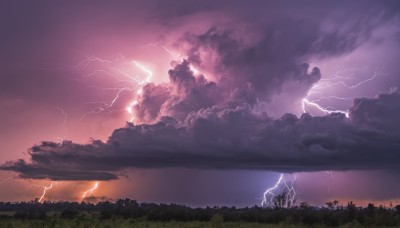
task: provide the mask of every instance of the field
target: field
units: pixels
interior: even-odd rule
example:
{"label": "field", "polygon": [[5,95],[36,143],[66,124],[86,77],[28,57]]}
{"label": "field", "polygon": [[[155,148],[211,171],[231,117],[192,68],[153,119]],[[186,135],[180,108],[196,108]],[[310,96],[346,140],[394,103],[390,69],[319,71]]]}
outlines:
{"label": "field", "polygon": [[[327,227],[329,226],[319,225],[308,226],[297,224],[264,224],[258,223],[236,222],[223,222],[219,223],[211,222],[177,222],[173,221],[169,222],[138,222],[133,220],[115,219],[108,220],[86,219],[76,219],[72,220],[58,219],[34,220],[1,219],[0,222],[0,227],[14,228],[33,228],[37,227],[44,228],[48,227],[55,228],[67,227],[70,228],[123,228],[127,227],[150,228],[173,228],[177,227],[182,228],[204,228],[202,227],[211,228],[245,228],[249,227],[254,228],[286,228],[309,227]],[[357,223],[350,223],[339,227],[364,227]]]}
{"label": "field", "polygon": [[126,227],[144,227],[148,228],[155,227],[186,227],[190,228],[203,227],[217,228],[232,227],[264,227],[268,228],[277,227],[392,227],[400,227],[400,204],[393,207],[374,206],[370,204],[366,207],[357,207],[354,203],[350,202],[345,206],[336,201],[328,202],[326,207],[314,207],[302,202],[299,206],[294,206],[290,208],[284,208],[277,204],[272,208],[263,208],[258,206],[241,208],[219,206],[200,208],[192,208],[184,205],[170,204],[139,203],[135,200],[125,199],[120,199],[115,202],[100,202],[95,204],[83,202],[46,202],[40,203],[36,201],[11,203],[7,202],[0,202],[0,227],[41,227],[57,227],[98,228],[107,227],[111,228]]}

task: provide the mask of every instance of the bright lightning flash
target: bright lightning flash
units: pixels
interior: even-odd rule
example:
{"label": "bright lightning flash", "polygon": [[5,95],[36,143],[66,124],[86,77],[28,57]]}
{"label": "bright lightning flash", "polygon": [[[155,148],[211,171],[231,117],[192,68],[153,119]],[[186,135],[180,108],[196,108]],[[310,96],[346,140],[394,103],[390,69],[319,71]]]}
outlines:
{"label": "bright lightning flash", "polygon": [[[177,61],[182,63],[188,57],[186,57],[180,53],[176,52],[173,51],[165,47],[162,48],[171,56],[171,58],[175,61]],[[200,75],[201,73],[196,67],[191,64],[189,64],[189,67],[193,74],[196,75]]]}
{"label": "bright lightning flash", "polygon": [[273,207],[277,196],[282,193],[284,197],[285,197],[281,206],[288,208],[294,205],[296,200],[296,192],[293,185],[296,180],[296,176],[293,177],[289,185],[284,178],[284,174],[280,174],[280,176],[278,180],[273,187],[268,188],[263,194],[261,205],[263,207]]}
{"label": "bright lightning flash", "polygon": [[[118,55],[117,58],[109,60],[100,58],[95,56],[89,56],[85,59],[73,67],[73,70],[87,70],[86,68],[96,67],[91,73],[87,74],[83,79],[89,80],[96,75],[101,73],[102,74],[113,77],[120,86],[104,88],[105,87],[90,86],[104,91],[115,91],[115,94],[110,101],[96,101],[86,102],[82,108],[95,105],[95,108],[85,114],[82,119],[91,114],[97,114],[106,111],[115,111],[111,109],[121,97],[121,93],[125,91],[130,91],[134,92],[135,99],[131,101],[125,106],[125,111],[130,115],[130,122],[133,122],[134,116],[133,108],[138,104],[138,97],[142,95],[144,86],[152,81],[153,72],[143,64],[135,60],[130,60],[122,55]],[[68,115],[61,107],[56,107],[62,114],[64,119],[62,124],[64,131],[64,135],[57,138],[61,141],[65,140],[68,133],[66,125]],[[82,197],[82,201],[88,196],[93,196],[93,191],[97,189],[100,183],[96,181],[92,188],[83,193]],[[145,77],[132,74],[129,69],[132,65],[145,73]],[[49,186],[44,186],[43,193],[39,199],[40,203],[44,198],[47,191],[53,188],[56,183],[52,181]],[[190,65],[190,70],[196,75],[200,73],[194,66]],[[166,48],[163,48],[176,58],[183,60],[180,56],[176,56],[173,52]]]}
{"label": "bright lightning flash", "polygon": [[[109,112],[118,111],[113,108],[116,103],[120,98],[122,93],[126,91],[134,92],[135,99],[127,104],[124,109],[130,116],[130,122],[134,121],[133,108],[138,103],[137,98],[139,96],[143,93],[143,87],[148,83],[150,83],[153,76],[153,72],[143,64],[135,60],[129,60],[120,54],[117,58],[110,60],[99,58],[100,57],[91,56],[77,64],[74,68],[76,70],[84,70],[87,66],[96,67],[93,72],[86,75],[85,79],[89,79],[99,73],[115,78],[120,85],[118,86],[105,88],[94,86],[90,86],[92,87],[106,92],[111,91],[115,91],[115,94],[110,101],[94,101],[85,103],[84,107],[96,105],[92,111],[86,113],[83,118],[84,118],[90,114],[96,114],[107,111]],[[132,65],[137,68],[145,74],[145,77],[132,74]]]}
{"label": "bright lightning flash", "polygon": [[374,73],[369,77],[365,79],[356,82],[352,85],[351,85],[345,81],[354,80],[353,74],[348,72],[361,71],[367,68],[366,67],[359,69],[346,69],[337,72],[332,76],[325,79],[321,79],[318,83],[314,84],[308,92],[306,97],[302,99],[302,109],[303,113],[306,113],[308,107],[312,107],[326,114],[337,113],[341,113],[348,117],[349,117],[349,110],[332,109],[334,108],[325,107],[318,103],[319,101],[324,100],[351,100],[354,98],[348,97],[328,96],[324,96],[320,95],[317,99],[311,99],[310,97],[317,94],[324,94],[324,91],[328,88],[333,89],[334,87],[339,85],[349,90],[355,89],[365,84],[374,80],[379,76],[386,75],[382,71],[384,67],[377,67]]}
{"label": "bright lightning flash", "polygon": [[308,112],[306,110],[307,105],[310,106],[312,106],[316,108],[326,114],[336,113],[340,113],[344,114],[347,118],[349,117],[349,113],[348,110],[331,110],[327,108],[325,108],[320,105],[314,101],[311,101],[306,98],[303,98],[302,101],[302,107],[303,113],[304,113]]}
{"label": "bright lightning flash", "polygon": [[[145,67],[145,66],[134,60],[131,62],[137,67],[143,71],[147,74],[147,77],[145,79],[138,82],[139,88],[136,93],[136,94],[140,96],[143,92],[143,86],[151,81],[153,75],[152,71]],[[139,100],[135,99],[126,106],[125,109],[131,117],[129,122],[133,122],[134,120],[133,107],[137,105]]]}
{"label": "bright lightning flash", "polygon": [[86,195],[90,194],[90,196],[94,196],[93,191],[97,189],[99,184],[98,180],[97,183],[96,181],[92,188],[83,193],[82,198],[81,200],[84,201],[84,199],[88,196]]}
{"label": "bright lightning flash", "polygon": [[[109,60],[100,58],[95,56],[90,56],[73,67],[74,70],[85,71],[94,67],[95,67],[94,71],[86,75],[83,79],[88,80],[92,80],[93,77],[100,73],[108,76],[112,76],[116,81],[116,86],[104,88],[105,87],[91,86],[92,87],[107,92],[115,92],[111,99],[108,101],[96,101],[86,102],[82,108],[94,106],[94,109],[84,114],[82,119],[91,114],[96,114],[107,111],[109,112],[118,111],[123,111],[112,109],[117,102],[121,98],[121,94],[126,91],[133,92],[135,99],[127,104],[125,107],[125,111],[130,115],[130,122],[133,122],[134,116],[133,107],[138,104],[138,98],[143,92],[143,87],[148,83],[150,83],[153,76],[153,72],[143,64],[135,60],[130,60],[121,55],[120,54],[117,58]],[[66,125],[67,119],[67,113],[61,107],[56,107],[62,114],[64,118],[62,125],[64,130],[64,137],[58,137],[59,140],[63,141],[68,133]],[[93,196],[93,192],[98,188],[100,182],[95,182],[92,188],[83,193],[81,200],[83,201],[87,196]],[[52,182],[50,186],[45,186],[42,195],[39,200],[40,203],[45,196],[47,191],[53,187],[55,183]],[[145,77],[133,74],[132,69],[137,68],[145,74]]]}
{"label": "bright lightning flash", "polygon": [[44,186],[43,192],[41,196],[38,201],[40,203],[43,199],[45,197],[46,193],[49,189],[52,189],[55,184],[54,182],[50,182],[52,183],[48,186]]}

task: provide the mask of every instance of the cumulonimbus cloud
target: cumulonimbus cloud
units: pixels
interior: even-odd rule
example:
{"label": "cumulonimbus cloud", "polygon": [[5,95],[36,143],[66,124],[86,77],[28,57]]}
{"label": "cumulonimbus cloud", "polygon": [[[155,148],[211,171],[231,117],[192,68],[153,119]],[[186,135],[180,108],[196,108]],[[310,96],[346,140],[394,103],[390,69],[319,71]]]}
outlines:
{"label": "cumulonimbus cloud", "polygon": [[[126,127],[115,130],[106,142],[95,140],[87,144],[78,144],[67,140],[61,143],[43,142],[29,149],[30,161],[18,160],[5,163],[0,169],[17,172],[22,178],[64,180],[109,180],[118,178],[126,168],[156,168],[183,167],[199,169],[229,169],[270,170],[286,172],[305,171],[363,169],[398,169],[400,160],[400,119],[400,93],[396,90],[371,99],[364,98],[356,99],[349,112],[349,119],[338,113],[315,118],[306,113],[299,117],[288,113],[279,118],[272,118],[258,105],[263,102],[269,102],[272,96],[280,93],[284,82],[293,82],[298,92],[289,95],[288,99],[301,99],[321,76],[319,68],[310,69],[306,61],[313,56],[335,56],[350,52],[359,46],[360,40],[368,40],[366,29],[353,29],[351,34],[338,31],[324,31],[317,23],[289,19],[266,24],[262,27],[257,26],[257,34],[249,40],[233,29],[213,27],[200,34],[185,34],[176,45],[188,58],[179,62],[168,72],[169,84],[147,84],[133,111],[138,124],[128,123]],[[190,64],[210,72],[210,76],[193,74]]]}
{"label": "cumulonimbus cloud", "polygon": [[377,169],[398,169],[400,161],[400,121],[398,117],[400,113],[400,93],[396,91],[388,94],[382,94],[373,99],[357,99],[350,112],[350,119],[339,113],[321,117],[312,117],[305,113],[299,118],[291,114],[285,114],[279,119],[272,119],[262,114],[255,114],[249,105],[245,105],[231,109],[218,107],[206,108],[190,114],[184,124],[171,117],[162,117],[157,123],[137,125],[129,124],[125,127],[114,131],[107,142],[96,141],[83,145],[67,141],[62,143],[44,142],[31,148],[29,153],[32,159],[28,162],[21,160],[4,164],[0,169],[16,171],[24,178],[47,178],[57,180],[107,180],[117,178],[118,173],[128,168],[153,168],[184,167],[202,169],[244,169],[273,170],[285,172],[331,170]]}

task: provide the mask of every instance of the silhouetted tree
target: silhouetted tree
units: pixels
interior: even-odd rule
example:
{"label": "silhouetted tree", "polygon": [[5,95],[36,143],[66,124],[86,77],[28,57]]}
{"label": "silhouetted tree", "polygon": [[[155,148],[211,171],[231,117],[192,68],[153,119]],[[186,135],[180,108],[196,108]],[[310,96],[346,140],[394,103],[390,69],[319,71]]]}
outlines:
{"label": "silhouetted tree", "polygon": [[349,202],[348,203],[346,208],[347,212],[348,220],[349,222],[353,220],[354,220],[356,213],[356,209],[357,211],[356,205],[351,201]]}
{"label": "silhouetted tree", "polygon": [[[264,208],[257,206],[242,208],[219,206],[200,208],[193,208],[182,205],[172,204],[137,203],[137,201],[128,199],[121,199],[114,202],[100,202],[95,204],[86,202],[81,203],[60,201],[61,202],[46,202],[40,203],[35,201],[11,203],[7,202],[0,202],[0,211],[15,211],[14,215],[9,215],[8,218],[12,218],[20,220],[36,220],[41,219],[45,221],[54,221],[55,218],[80,220],[81,217],[100,219],[131,219],[135,221],[163,221],[167,222],[172,220],[177,221],[216,221],[219,215],[224,222],[253,222],[275,224],[281,223],[298,225],[315,226],[325,225],[329,227],[344,226],[378,227],[379,226],[400,226],[400,205],[395,206],[394,209],[381,206],[378,208],[371,204],[364,208],[358,207],[351,201],[344,207],[340,206],[338,201],[334,201],[326,203],[329,208],[317,208],[312,206],[306,202],[302,202],[299,206],[287,208],[287,197],[284,193],[276,196],[274,203],[279,210],[268,208]],[[1,218],[7,218],[6,212]],[[54,227],[50,225],[47,227]]]}
{"label": "silhouetted tree", "polygon": [[287,194],[284,190],[282,193],[277,195],[278,196],[275,196],[273,200],[275,210],[276,209],[280,209],[284,207],[286,203],[286,196]]}

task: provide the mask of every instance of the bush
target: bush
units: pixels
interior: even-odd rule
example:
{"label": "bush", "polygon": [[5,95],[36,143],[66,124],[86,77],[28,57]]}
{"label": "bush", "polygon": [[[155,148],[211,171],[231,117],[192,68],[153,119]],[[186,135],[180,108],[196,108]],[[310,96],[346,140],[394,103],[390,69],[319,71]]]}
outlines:
{"label": "bush", "polygon": [[77,217],[79,213],[77,212],[79,211],[73,210],[65,209],[67,210],[63,210],[61,213],[60,217],[64,219],[73,219]]}

